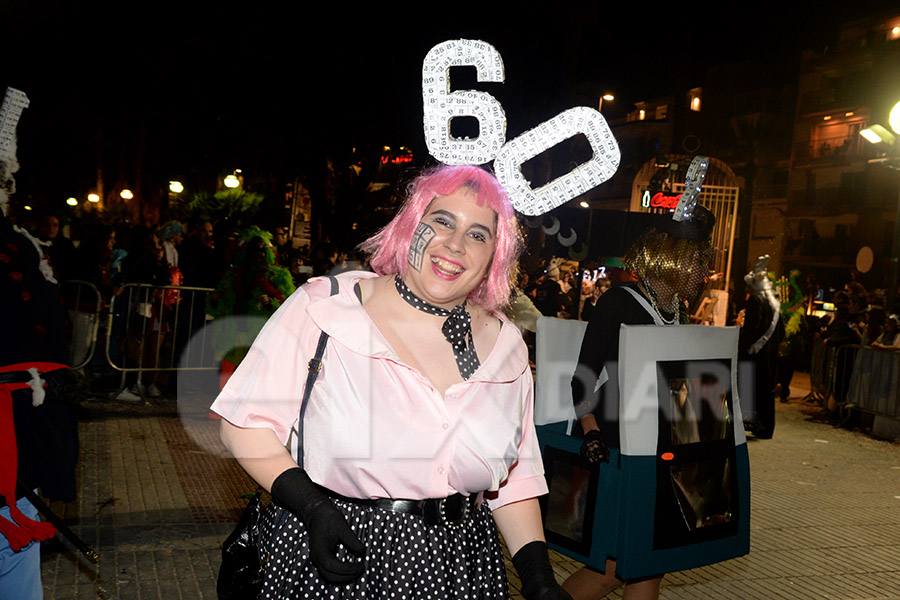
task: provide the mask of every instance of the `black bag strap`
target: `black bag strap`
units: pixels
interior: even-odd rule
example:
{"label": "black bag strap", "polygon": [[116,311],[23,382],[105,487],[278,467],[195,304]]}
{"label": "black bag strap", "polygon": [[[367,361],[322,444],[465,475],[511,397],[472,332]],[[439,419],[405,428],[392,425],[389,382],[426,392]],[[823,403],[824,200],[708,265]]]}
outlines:
{"label": "black bag strap", "polygon": [[[308,405],[308,401],[314,384],[321,369],[322,362],[322,358],[329,336],[325,331],[321,331],[318,341],[314,356],[308,363],[308,374],[304,390],[296,434],[297,436],[297,463],[302,469],[304,456],[303,445],[303,429],[305,413]],[[336,295],[339,290],[338,280],[333,275],[327,275],[331,283],[331,296]]]}

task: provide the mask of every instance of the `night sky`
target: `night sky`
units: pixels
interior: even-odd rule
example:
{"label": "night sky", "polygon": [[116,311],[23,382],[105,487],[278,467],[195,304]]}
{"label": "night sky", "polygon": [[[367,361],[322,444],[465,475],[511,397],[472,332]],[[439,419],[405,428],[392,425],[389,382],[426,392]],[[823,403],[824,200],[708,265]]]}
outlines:
{"label": "night sky", "polygon": [[[307,3],[80,2],[85,8],[59,0],[0,0],[0,21],[5,59],[0,67],[0,91],[9,85],[25,91],[31,102],[19,125],[19,193],[38,197],[85,196],[96,180],[97,149],[101,147],[109,179],[111,157],[123,156],[133,166],[142,150],[146,177],[185,178],[189,172],[243,168],[289,169],[320,158],[327,151],[406,144],[422,155],[421,61],[432,46],[448,39],[471,38],[491,42],[505,59],[506,83],[481,85],[461,74],[461,87],[476,87],[497,96],[507,111],[508,139],[576,104],[596,106],[595,89],[610,89],[618,98],[603,109],[612,118],[633,109],[633,102],[700,84],[707,66],[757,55],[770,62],[798,60],[797,49],[827,45],[836,23],[863,15],[860,3],[808,3],[815,8],[752,4],[754,13],[739,14],[742,4],[667,3],[661,8],[629,2],[470,3],[482,13],[450,3],[371,2],[363,9]],[[570,84],[575,79],[596,84],[580,90]]]}

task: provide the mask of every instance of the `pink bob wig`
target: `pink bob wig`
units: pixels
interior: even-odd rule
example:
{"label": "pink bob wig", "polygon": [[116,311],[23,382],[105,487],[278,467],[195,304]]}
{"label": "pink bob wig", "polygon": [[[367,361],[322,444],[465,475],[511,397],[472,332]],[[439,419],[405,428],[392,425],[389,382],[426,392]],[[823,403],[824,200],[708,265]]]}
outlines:
{"label": "pink bob wig", "polygon": [[360,250],[370,255],[370,265],[378,275],[399,274],[402,278],[406,274],[408,249],[415,231],[431,203],[436,197],[449,195],[463,187],[469,188],[477,193],[479,206],[486,205],[497,213],[494,255],[486,276],[468,296],[472,301],[490,311],[497,311],[509,304],[512,284],[522,243],[516,217],[506,192],[492,174],[478,167],[440,165],[425,170],[409,184],[406,201],[391,222],[359,246]]}

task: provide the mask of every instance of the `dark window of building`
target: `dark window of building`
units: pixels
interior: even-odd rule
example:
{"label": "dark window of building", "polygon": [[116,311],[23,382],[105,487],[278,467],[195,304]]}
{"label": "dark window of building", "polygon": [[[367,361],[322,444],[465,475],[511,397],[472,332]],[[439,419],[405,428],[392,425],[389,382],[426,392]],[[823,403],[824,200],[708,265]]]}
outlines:
{"label": "dark window of building", "polygon": [[841,175],[840,188],[840,203],[848,205],[857,205],[865,202],[866,197],[864,192],[865,180],[865,174],[862,172],[848,172]]}

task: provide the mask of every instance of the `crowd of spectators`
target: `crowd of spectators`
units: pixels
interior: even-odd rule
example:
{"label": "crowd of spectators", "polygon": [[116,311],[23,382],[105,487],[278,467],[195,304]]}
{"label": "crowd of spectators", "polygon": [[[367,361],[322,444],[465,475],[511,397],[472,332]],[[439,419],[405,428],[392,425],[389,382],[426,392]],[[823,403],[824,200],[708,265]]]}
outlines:
{"label": "crowd of spectators", "polygon": [[832,315],[819,319],[814,329],[826,342],[828,346],[836,347],[851,344],[889,349],[900,349],[896,335],[900,318],[895,307],[889,307],[885,290],[881,289],[869,290],[861,283],[855,279],[848,282],[843,289],[835,292],[832,297],[833,311]]}
{"label": "crowd of spectators", "polygon": [[596,278],[582,277],[582,273],[570,268],[549,265],[537,269],[529,273],[524,273],[520,276],[518,288],[524,296],[528,298],[541,315],[559,318],[589,320],[591,312],[598,298],[611,287],[611,280],[604,276]]}
{"label": "crowd of spectators", "polygon": [[[80,364],[91,349],[86,341],[100,319],[100,336],[117,333],[122,339],[111,350],[112,358],[145,363],[165,345],[182,347],[187,337],[208,319],[205,303],[193,303],[189,309],[191,326],[186,331],[174,331],[160,315],[146,314],[138,336],[133,321],[123,318],[118,323],[119,331],[104,331],[103,316],[111,299],[121,293],[123,285],[134,283],[215,290],[231,270],[242,246],[241,231],[219,231],[211,221],[197,217],[186,222],[171,221],[156,226],[95,222],[82,226],[70,240],[57,216],[44,213],[26,227],[39,239],[51,243],[46,252],[59,282],[76,280],[91,283],[101,294],[98,308],[67,300],[68,332],[71,339],[70,362]],[[818,289],[813,275],[808,276],[801,315],[787,314],[789,330],[780,350],[780,371],[788,377],[796,370],[808,370],[812,346],[818,338],[828,346],[860,345],[889,350],[900,350],[900,315],[888,308],[884,290],[869,291],[854,277],[830,298],[834,310],[816,317],[813,304]],[[571,266],[548,264],[520,275],[511,316],[533,346],[537,315],[588,321],[599,297],[612,286],[609,278],[588,278]],[[311,277],[367,267],[363,259],[350,248],[342,248],[326,240],[298,247],[293,244],[286,227],[277,226],[266,232],[265,242],[274,254],[275,264],[289,272],[294,289]],[[144,375],[145,392],[152,396],[159,394],[166,381],[149,372]],[[94,346],[94,364],[103,364],[102,342]],[[790,382],[781,377],[784,395]],[[740,309],[741,297],[731,300]],[[133,395],[143,390],[128,386]]]}
{"label": "crowd of spectators", "polygon": [[[248,238],[267,246],[274,258],[273,267],[289,274],[289,292],[313,276],[366,266],[353,251],[326,241],[295,247],[286,227],[278,226],[266,231],[256,228],[260,235],[247,235],[248,228],[227,230],[204,218],[193,218],[184,222],[173,220],[158,225],[140,225],[126,222],[108,223],[98,219],[81,223],[76,227],[65,227],[58,216],[48,212],[19,223],[40,241],[46,242],[45,251],[62,292],[67,316],[66,332],[70,343],[69,364],[79,365],[95,376],[107,369],[103,352],[106,336],[111,336],[110,359],[127,366],[160,364],[160,356],[176,356],[191,335],[209,319],[210,307],[205,298],[222,285],[240,289],[241,283],[228,282],[226,275],[245,271],[235,263],[247,254],[242,247]],[[141,374],[138,384],[136,374],[128,373],[128,383],[119,395],[120,399],[136,401],[143,396],[153,397],[174,391],[174,379],[148,369]],[[108,325],[105,318],[111,301],[127,289],[129,294],[120,304],[129,306],[129,314],[116,313]],[[168,309],[181,302],[178,327],[173,319],[174,310],[159,309],[153,294]],[[85,282],[97,289],[99,301],[86,291],[71,282]],[[154,290],[126,288],[128,284],[150,284]],[[161,292],[158,287],[176,286],[185,292]],[[191,292],[197,292],[196,301],[185,302]]]}
{"label": "crowd of spectators", "polygon": [[[795,344],[802,347],[801,356],[793,361],[805,368],[814,376],[817,363],[825,372],[817,374],[830,382],[830,392],[834,394],[834,401],[839,403],[845,400],[849,385],[855,366],[856,347],[865,347],[887,351],[900,351],[900,316],[897,307],[883,288],[867,289],[853,273],[841,289],[831,291],[827,299],[812,274],[807,278],[807,288],[804,292],[803,316],[804,322],[801,334],[786,341],[797,340]],[[821,353],[818,363],[812,359],[817,347]],[[835,363],[830,367],[825,364],[831,359]]]}

